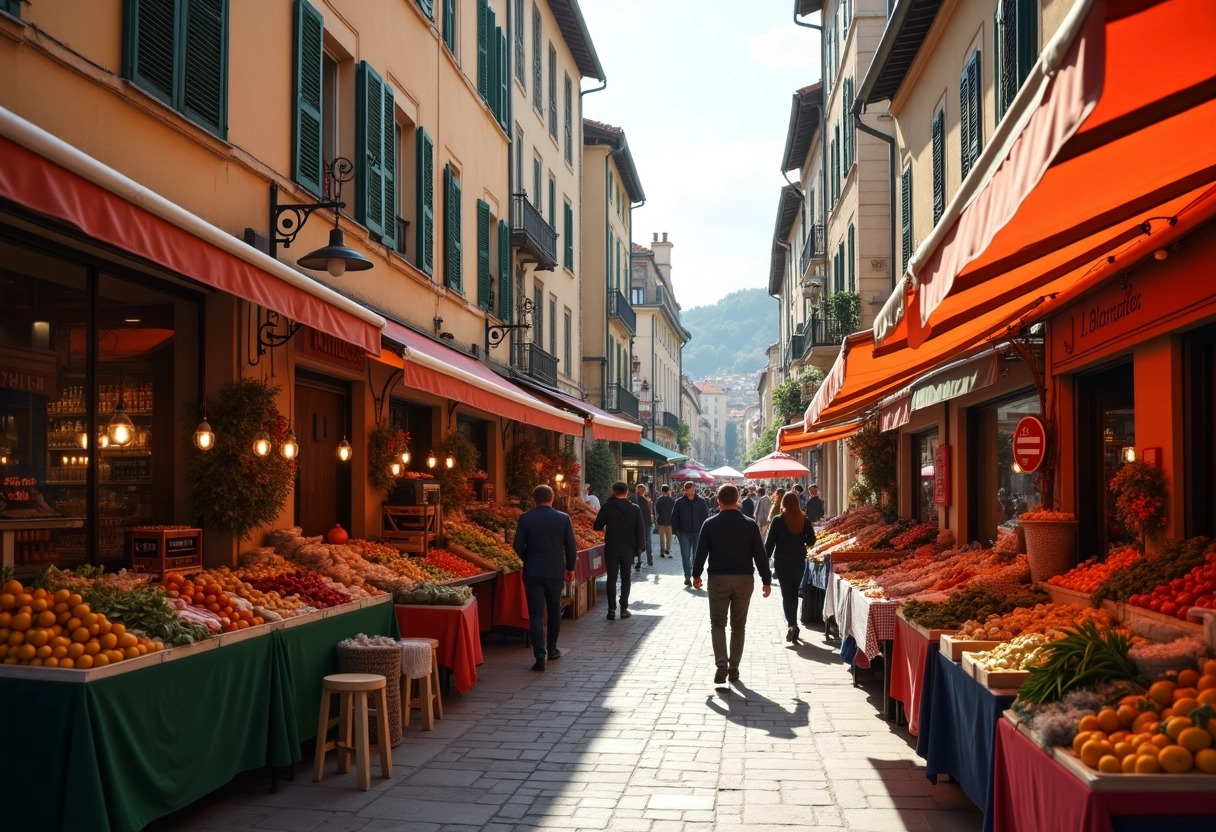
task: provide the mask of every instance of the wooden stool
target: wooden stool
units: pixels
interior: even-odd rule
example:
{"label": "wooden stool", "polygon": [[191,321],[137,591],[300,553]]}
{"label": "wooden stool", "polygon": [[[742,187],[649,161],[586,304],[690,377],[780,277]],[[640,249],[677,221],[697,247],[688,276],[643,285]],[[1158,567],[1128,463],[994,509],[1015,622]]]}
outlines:
{"label": "wooden stool", "polygon": [[404,642],[428,643],[431,648],[431,665],[429,673],[423,677],[408,677],[403,675],[401,681],[401,699],[404,725],[408,727],[412,709],[419,708],[423,721],[424,730],[433,730],[435,718],[443,719],[443,709],[440,691],[437,652],[438,648],[438,640],[429,638],[403,639]]}
{"label": "wooden stool", "polygon": [[[370,712],[376,715],[378,730],[377,747],[380,755],[382,778],[392,778],[392,765],[387,714],[386,679],[378,674],[349,673],[324,676],[314,764],[314,782],[323,780],[325,757],[330,748],[336,750],[338,759],[337,773],[349,772],[351,753],[354,755],[358,788],[365,791],[371,788],[368,715],[368,693],[374,694],[375,706]],[[329,716],[331,698],[334,693],[339,694],[339,712],[336,722],[338,730],[335,741],[327,741],[326,737],[331,723]]]}

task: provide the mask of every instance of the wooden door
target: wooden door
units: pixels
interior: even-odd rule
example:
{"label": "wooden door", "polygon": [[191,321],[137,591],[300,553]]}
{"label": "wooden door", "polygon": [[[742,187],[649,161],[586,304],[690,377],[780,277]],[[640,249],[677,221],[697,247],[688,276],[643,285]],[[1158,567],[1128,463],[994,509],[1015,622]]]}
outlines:
{"label": "wooden door", "polygon": [[348,403],[346,393],[336,388],[298,382],[295,389],[296,429],[300,443],[300,451],[296,487],[296,520],[306,536],[325,534],[338,523],[350,532],[351,504],[351,463],[339,461],[336,450],[344,436],[354,444],[349,434]]}

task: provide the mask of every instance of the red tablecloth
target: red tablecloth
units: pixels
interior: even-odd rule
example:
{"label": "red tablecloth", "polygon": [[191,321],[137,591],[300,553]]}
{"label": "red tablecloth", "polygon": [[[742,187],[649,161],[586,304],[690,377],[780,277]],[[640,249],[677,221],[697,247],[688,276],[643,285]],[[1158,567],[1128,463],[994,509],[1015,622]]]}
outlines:
{"label": "red tablecloth", "polygon": [[494,626],[501,626],[528,629],[530,621],[521,570],[509,573],[502,574],[497,578],[494,594],[493,621]]}
{"label": "red tablecloth", "polygon": [[604,544],[589,549],[578,551],[576,560],[575,581],[582,581],[592,578],[601,576],[606,574],[606,563],[604,557]]}
{"label": "red tablecloth", "polygon": [[890,697],[903,703],[908,719],[908,731],[915,737],[919,732],[919,720],[926,660],[931,649],[936,652],[940,647],[936,644],[931,645],[928,639],[905,620],[896,616],[891,662]]}
{"label": "red tablecloth", "polygon": [[[1023,832],[1027,830],[1068,830],[1072,832],[1113,832],[1113,817],[1126,816],[1119,828],[1132,828],[1131,816],[1191,816],[1192,821],[1216,823],[1216,791],[1204,793],[1180,792],[1093,791],[1003,718],[998,724],[994,755],[994,832]],[[1166,828],[1178,828],[1166,820]],[[1154,823],[1160,829],[1161,819]]]}
{"label": "red tablecloth", "polygon": [[477,680],[476,668],[483,660],[480,638],[477,603],[475,597],[462,607],[431,605],[396,605],[396,614],[402,638],[433,638],[438,640],[438,662],[452,670],[454,685],[459,692],[466,693]]}

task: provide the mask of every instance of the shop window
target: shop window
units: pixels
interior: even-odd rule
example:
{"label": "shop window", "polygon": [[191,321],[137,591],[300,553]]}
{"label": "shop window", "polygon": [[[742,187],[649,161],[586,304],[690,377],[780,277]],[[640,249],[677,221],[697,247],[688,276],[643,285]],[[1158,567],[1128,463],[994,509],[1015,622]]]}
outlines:
{"label": "shop window", "polygon": [[1017,423],[1025,416],[1039,416],[1039,399],[1034,392],[1026,392],[985,407],[971,409],[969,415],[970,461],[968,480],[974,484],[969,523],[970,537],[986,541],[996,541],[999,527],[1004,524],[1013,525],[1020,514],[1039,504],[1038,473],[1026,473],[1014,465],[1013,436]]}
{"label": "shop window", "polygon": [[1210,325],[1186,334],[1183,339],[1184,455],[1184,496],[1185,502],[1184,533],[1186,537],[1216,535],[1216,325]]}
{"label": "shop window", "polygon": [[938,508],[934,499],[935,468],[934,462],[939,440],[935,430],[913,436],[914,487],[913,492],[915,503],[913,509],[917,522],[938,522]]}
{"label": "shop window", "polygon": [[488,456],[489,436],[488,421],[463,416],[457,416],[457,431],[466,437],[478,452],[479,458],[478,466],[482,469],[488,469]]}
{"label": "shop window", "polygon": [[1108,484],[1135,446],[1134,375],[1131,362],[1077,378],[1077,512],[1082,556],[1101,555],[1114,546],[1130,543],[1135,536],[1117,521],[1114,508],[1115,496],[1109,492]]}

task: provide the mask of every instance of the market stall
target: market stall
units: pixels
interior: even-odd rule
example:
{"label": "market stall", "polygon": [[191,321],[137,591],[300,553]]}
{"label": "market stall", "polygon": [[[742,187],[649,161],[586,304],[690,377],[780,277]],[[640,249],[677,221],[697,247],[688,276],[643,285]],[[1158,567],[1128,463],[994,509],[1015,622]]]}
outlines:
{"label": "market stall", "polygon": [[461,693],[467,693],[477,681],[477,668],[483,660],[476,598],[471,598],[461,606],[398,604],[395,609],[398,627],[403,638],[432,638],[438,640],[438,663],[451,671],[455,688]]}
{"label": "market stall", "polygon": [[897,612],[890,658],[891,663],[889,697],[899,705],[906,716],[909,733],[917,737],[920,729],[920,709],[924,696],[924,681],[929,672],[929,664],[940,651],[939,639],[943,631],[928,629],[909,621],[901,611]]}

